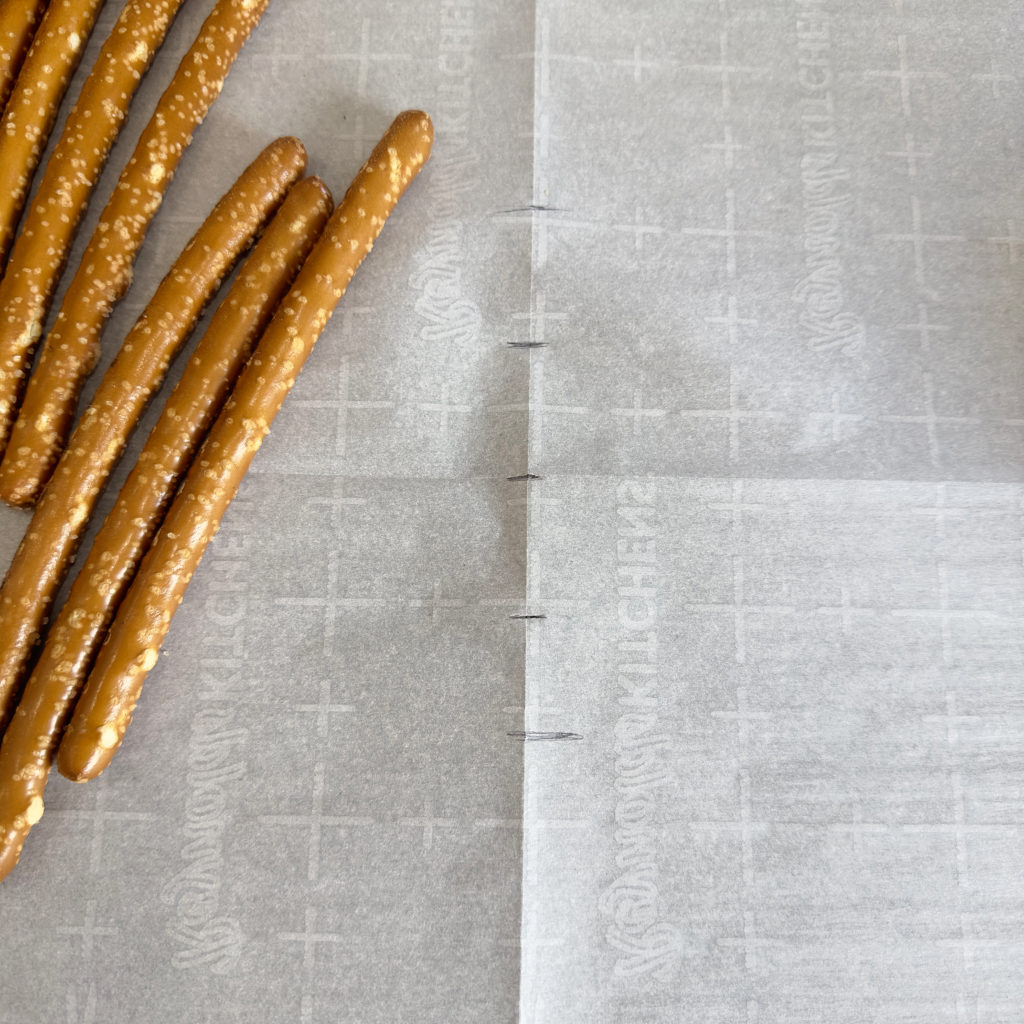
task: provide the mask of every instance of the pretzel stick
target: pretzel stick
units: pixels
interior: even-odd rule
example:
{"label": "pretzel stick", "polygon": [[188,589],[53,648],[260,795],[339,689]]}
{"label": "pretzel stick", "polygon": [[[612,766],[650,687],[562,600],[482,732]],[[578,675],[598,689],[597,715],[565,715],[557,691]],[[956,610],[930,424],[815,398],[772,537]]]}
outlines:
{"label": "pretzel stick", "polygon": [[[270,0],[218,0],[160,100],[114,190],[67,290],[28,391],[9,454],[0,467],[0,499],[16,505],[32,504],[43,487],[70,432],[78,395],[99,354],[99,341],[105,322],[130,283],[135,258],[187,145],[219,92],[236,57]],[[42,323],[33,318],[17,337],[0,339],[0,451],[5,447]]]}
{"label": "pretzel stick", "polygon": [[269,145],[226,193],[175,262],[127,337],[82,417],[34,514],[0,591],[0,726],[7,721],[32,648],[38,643],[49,607],[71,561],[81,534],[104,485],[146,403],[159,386],[168,365],[189,334],[206,303],[216,291],[221,280],[270,217],[305,167],[305,152],[297,139],[283,138]]}
{"label": "pretzel stick", "polygon": [[46,6],[46,0],[8,0],[0,5],[0,113],[4,109],[22,63],[34,36],[37,24]]}
{"label": "pretzel stick", "polygon": [[112,146],[126,118],[131,99],[183,0],[131,0],[125,5],[82,88],[48,163],[12,248],[0,289],[0,362],[31,350],[39,336],[69,251],[91,195]]}
{"label": "pretzel stick", "polygon": [[78,782],[93,778],[103,771],[120,745],[138,699],[145,676],[157,662],[159,648],[187,586],[272,421],[352,277],[400,196],[428,158],[434,133],[429,118],[420,111],[406,111],[395,120],[356,177],[238,381],[227,404],[204,443],[116,615],[58,750],[58,766],[61,773]]}
{"label": "pretzel stick", "polygon": [[318,178],[310,178],[296,185],[244,266],[196,348],[93,545],[50,632],[0,746],[0,881],[14,868],[29,830],[42,813],[45,782],[65,723],[117,607],[195,451],[224,402],[233,383],[327,221],[332,205],[329,192]]}
{"label": "pretzel stick", "polygon": [[6,258],[37,165],[45,147],[67,87],[77,67],[99,11],[105,0],[51,0],[25,58],[10,96],[0,127],[0,267]]}

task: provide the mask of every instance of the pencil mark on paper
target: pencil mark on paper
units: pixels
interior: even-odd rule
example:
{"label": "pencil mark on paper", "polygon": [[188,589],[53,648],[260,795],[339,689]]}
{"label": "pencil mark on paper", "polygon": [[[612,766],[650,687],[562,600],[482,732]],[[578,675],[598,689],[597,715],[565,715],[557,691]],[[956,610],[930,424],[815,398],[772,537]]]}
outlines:
{"label": "pencil mark on paper", "polygon": [[561,731],[516,730],[506,733],[510,738],[519,739],[525,742],[544,741],[583,740],[583,735],[575,732]]}
{"label": "pencil mark on paper", "polygon": [[551,206],[536,204],[530,204],[526,206],[515,207],[499,211],[502,214],[528,213],[539,212],[565,212],[560,208]]}

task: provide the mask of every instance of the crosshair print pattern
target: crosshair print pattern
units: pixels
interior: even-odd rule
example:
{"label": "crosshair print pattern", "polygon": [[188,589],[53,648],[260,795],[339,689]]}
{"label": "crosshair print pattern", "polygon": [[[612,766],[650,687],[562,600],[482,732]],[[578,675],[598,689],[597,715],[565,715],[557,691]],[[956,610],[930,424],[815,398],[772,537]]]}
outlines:
{"label": "crosshair print pattern", "polygon": [[[898,479],[1017,479],[1020,389],[998,369],[1012,359],[1014,318],[1019,310],[1020,194],[1013,171],[1021,133],[1012,103],[1021,86],[1001,28],[1012,21],[1009,6],[995,3],[966,19],[956,54],[924,4],[843,4],[794,0],[788,4],[656,5],[645,16],[607,11],[595,19],[553,9],[538,17],[538,75],[554,99],[538,116],[537,176],[551,208],[534,213],[538,273],[534,293],[563,318],[555,326],[560,344],[545,353],[547,392],[573,413],[538,440],[536,471]],[[606,128],[576,138],[569,129],[574,119]],[[614,275],[622,285],[614,293],[593,283]],[[956,4],[946,4],[944,25],[960,22]],[[621,140],[613,155],[605,145],[609,134]]]}
{"label": "crosshair print pattern", "polygon": [[[537,875],[560,880],[536,914],[538,935],[556,926],[586,899],[595,909],[588,941],[546,951],[524,988],[550,1019],[770,1021],[832,1019],[1003,1021],[1022,1003],[1015,937],[1022,921],[1015,874],[1024,814],[1017,783],[1022,762],[1019,675],[1024,664],[1020,485],[692,480],[656,477],[623,485],[597,476],[554,480],[562,498],[543,557],[559,598],[594,594],[585,623],[550,633],[543,695],[571,712],[581,734],[610,730],[617,759],[580,747],[538,784],[550,815],[583,804],[614,818],[617,830],[598,856],[570,838],[542,851]],[[600,553],[580,572],[571,553],[584,543]],[[602,642],[611,650],[600,664],[588,663],[586,652]]]}
{"label": "crosshair print pattern", "polygon": [[[557,599],[590,598],[585,617],[549,624],[527,676],[537,705],[559,706],[576,731],[602,740],[527,763],[527,791],[554,815],[583,806],[607,841],[599,855],[570,840],[540,849],[532,871],[546,883],[524,902],[524,935],[547,936],[588,905],[587,941],[558,945],[524,961],[523,1001],[533,1021],[755,1022],[896,1020],[994,1024],[1024,1012],[1014,936],[1024,924],[1011,873],[1024,817],[1014,786],[1023,752],[1017,701],[1024,602],[1019,504],[1021,474],[1016,338],[1021,320],[1015,212],[1022,198],[1010,156],[1019,157],[1019,65],[1000,41],[1013,17],[1005,3],[964,12],[910,2],[842,5],[816,0],[769,5],[723,0],[590,16],[545,4],[536,56],[551,97],[536,119],[548,131],[534,231],[541,241],[535,292],[562,315],[540,352],[545,396],[573,415],[535,417],[531,439],[532,487],[553,513],[529,541]],[[615,126],[620,145],[606,157],[602,132],[576,137],[567,127],[577,121]],[[946,29],[962,24],[954,55]]]}

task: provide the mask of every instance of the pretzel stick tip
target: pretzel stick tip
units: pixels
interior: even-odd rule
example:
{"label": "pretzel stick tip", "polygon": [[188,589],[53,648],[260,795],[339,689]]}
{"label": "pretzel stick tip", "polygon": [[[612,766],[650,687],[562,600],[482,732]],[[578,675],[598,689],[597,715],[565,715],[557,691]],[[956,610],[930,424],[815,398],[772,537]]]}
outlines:
{"label": "pretzel stick tip", "polygon": [[146,404],[159,387],[169,365],[227,273],[267,223],[306,168],[306,153],[299,140],[287,137],[269,144],[219,201],[172,266],[128,335],[82,416],[22,539],[0,590],[0,729],[7,721],[34,647],[39,642],[50,606],[73,557],[87,521]]}
{"label": "pretzel stick tip", "polygon": [[321,180],[311,176],[294,187],[240,271],[197,346],[95,540],[52,627],[0,746],[0,881],[15,867],[28,832],[41,814],[45,784],[62,731],[112,617],[194,453],[223,404],[234,381],[326,223],[334,205],[329,192]]}
{"label": "pretzel stick tip", "polygon": [[269,328],[264,334],[192,466],[121,605],[61,741],[57,762],[60,773],[77,782],[97,777],[111,761],[125,734],[147,673],[157,664],[159,649],[190,580],[274,418],[358,266],[366,256],[392,209],[428,158],[433,140],[432,123],[422,111],[408,111],[397,117],[356,176]]}

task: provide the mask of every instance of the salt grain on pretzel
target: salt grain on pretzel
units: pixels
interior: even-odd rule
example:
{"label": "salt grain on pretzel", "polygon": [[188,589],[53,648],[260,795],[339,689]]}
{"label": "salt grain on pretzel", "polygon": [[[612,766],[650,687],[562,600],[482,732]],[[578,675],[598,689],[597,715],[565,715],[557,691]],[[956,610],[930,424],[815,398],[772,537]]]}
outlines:
{"label": "salt grain on pretzel", "polygon": [[47,165],[15,241],[0,287],[0,363],[30,351],[40,333],[78,226],[112,146],[126,118],[130,100],[184,0],[131,0],[125,5],[84,84]]}
{"label": "salt grain on pretzel", "polygon": [[0,5],[0,113],[4,108],[46,5],[46,0],[5,0]]}
{"label": "salt grain on pretzel", "polygon": [[0,123],[0,267],[6,258],[36,168],[45,147],[62,99],[80,60],[103,0],[51,0],[24,60]]}
{"label": "salt grain on pretzel", "polygon": [[[0,499],[16,505],[30,504],[38,497],[69,434],[80,389],[98,359],[100,335],[108,316],[130,283],[134,260],[187,145],[221,89],[232,64],[269,4],[269,0],[218,0],[158,104],[116,186],[63,299],[62,305],[26,394],[24,407],[0,470]],[[32,320],[11,343],[0,345],[0,450],[7,443],[17,404],[41,329],[41,320]]]}
{"label": "salt grain on pretzel", "polygon": [[38,643],[51,602],[66,572],[93,507],[149,398],[159,387],[168,366],[226,273],[268,220],[306,167],[305,150],[296,138],[281,138],[267,147],[224,196],[173,265],[127,337],[81,419],[28,526],[0,591],[0,727],[7,722],[32,649]]}
{"label": "salt grain on pretzel", "polygon": [[42,812],[44,786],[63,728],[118,605],[198,445],[221,408],[234,381],[326,223],[333,206],[328,189],[318,178],[309,178],[295,186],[239,274],[195,350],[95,540],[56,619],[0,745],[0,881],[15,867],[28,831]]}
{"label": "salt grain on pretzel", "polygon": [[391,210],[429,155],[433,134],[430,119],[420,111],[407,111],[397,118],[357,175],[237,383],[228,402],[203,445],[117,613],[58,750],[58,769],[76,782],[93,778],[104,770],[122,741],[145,677],[157,662],[159,648],[188,583],[271,423],[355,271],[368,252]]}

